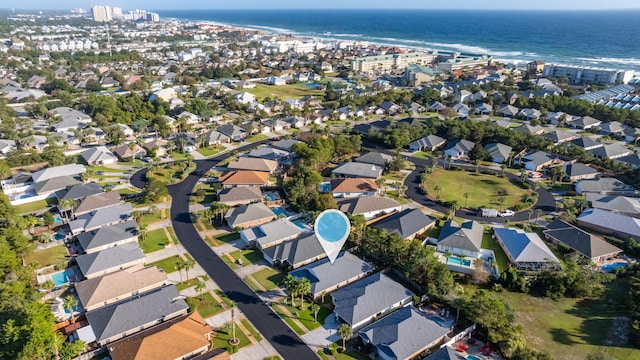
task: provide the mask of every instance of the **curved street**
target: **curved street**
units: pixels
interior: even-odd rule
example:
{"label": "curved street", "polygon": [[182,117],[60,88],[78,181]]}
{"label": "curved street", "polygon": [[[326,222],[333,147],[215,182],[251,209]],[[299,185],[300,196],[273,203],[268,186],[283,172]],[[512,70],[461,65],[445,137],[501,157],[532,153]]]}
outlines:
{"label": "curved street", "polygon": [[[189,196],[200,177],[192,173],[184,181],[167,187],[172,198],[171,213],[171,222],[179,241],[195,260],[228,297],[237,303],[238,307],[249,320],[270,343],[284,359],[315,359],[319,356],[313,351],[272,311],[270,307],[263,302],[222,259],[221,260],[199,235],[192,222],[189,210]],[[197,169],[206,172],[217,163],[231,156],[230,152],[205,160],[196,160]],[[139,188],[144,188],[146,168],[134,174],[131,179],[132,184]],[[268,142],[268,140],[245,145],[234,150],[239,152],[244,151]]]}

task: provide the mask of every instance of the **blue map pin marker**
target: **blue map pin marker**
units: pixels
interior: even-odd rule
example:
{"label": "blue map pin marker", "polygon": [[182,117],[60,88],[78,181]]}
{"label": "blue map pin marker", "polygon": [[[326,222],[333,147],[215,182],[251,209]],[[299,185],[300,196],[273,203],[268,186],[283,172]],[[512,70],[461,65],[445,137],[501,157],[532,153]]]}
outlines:
{"label": "blue map pin marker", "polygon": [[345,214],[338,210],[330,209],[323,212],[316,218],[314,227],[316,236],[330,261],[333,264],[340,252],[350,233],[350,223],[348,218]]}

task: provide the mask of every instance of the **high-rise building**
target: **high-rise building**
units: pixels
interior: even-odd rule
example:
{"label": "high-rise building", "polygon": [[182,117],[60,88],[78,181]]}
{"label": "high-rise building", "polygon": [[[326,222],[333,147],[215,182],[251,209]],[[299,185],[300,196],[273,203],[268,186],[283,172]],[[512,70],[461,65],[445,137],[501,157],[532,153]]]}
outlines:
{"label": "high-rise building", "polygon": [[92,7],[91,7],[93,18],[94,21],[99,22],[108,22],[112,20],[112,10],[110,6],[94,6]]}
{"label": "high-rise building", "polygon": [[123,16],[122,9],[121,7],[113,7],[112,10],[112,16],[115,18],[121,17]]}
{"label": "high-rise building", "polygon": [[130,20],[136,21],[139,20],[146,20],[147,18],[147,14],[146,10],[142,10],[136,9],[137,10],[129,11]]}
{"label": "high-rise building", "polygon": [[159,14],[151,12],[148,12],[147,15],[147,21],[154,22],[159,22],[160,20]]}

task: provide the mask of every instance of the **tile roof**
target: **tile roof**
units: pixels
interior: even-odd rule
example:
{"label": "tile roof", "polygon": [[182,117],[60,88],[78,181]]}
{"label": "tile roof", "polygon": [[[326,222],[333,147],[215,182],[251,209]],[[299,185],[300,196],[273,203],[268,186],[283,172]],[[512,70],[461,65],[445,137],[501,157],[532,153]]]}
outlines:
{"label": "tile roof", "polygon": [[278,166],[277,161],[260,158],[248,157],[240,157],[237,161],[231,162],[226,166],[230,169],[243,170],[249,170],[265,172],[272,172],[276,170]]}
{"label": "tile roof", "polygon": [[234,170],[226,173],[219,177],[219,181],[224,185],[232,186],[237,185],[267,185],[269,177],[269,173],[260,171],[238,170]]}
{"label": "tile roof", "polygon": [[377,192],[378,186],[375,181],[376,180],[365,178],[344,178],[342,179],[332,179],[330,183],[331,187],[331,191],[335,193],[350,193],[373,192]]}

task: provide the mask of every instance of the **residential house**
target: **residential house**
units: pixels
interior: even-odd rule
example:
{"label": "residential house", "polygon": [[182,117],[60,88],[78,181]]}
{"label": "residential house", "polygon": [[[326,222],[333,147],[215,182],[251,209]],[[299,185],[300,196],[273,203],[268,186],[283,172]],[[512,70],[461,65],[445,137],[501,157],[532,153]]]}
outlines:
{"label": "residential house", "polygon": [[447,107],[447,106],[438,101],[433,100],[433,101],[430,102],[428,108],[426,109],[433,112],[442,113]]}
{"label": "residential house", "polygon": [[578,133],[570,131],[564,130],[555,130],[550,132],[543,135],[543,137],[549,140],[555,145],[561,144],[562,143],[571,141],[577,139],[581,137]]}
{"label": "residential house", "polygon": [[377,183],[373,179],[365,178],[344,178],[340,179],[332,179],[330,183],[331,191],[334,198],[346,198],[364,196],[376,195],[379,190]]}
{"label": "residential house", "polygon": [[116,123],[111,126],[111,128],[115,128],[120,129],[125,136],[126,137],[131,137],[135,134],[133,129],[127,125],[126,124]]}
{"label": "residential house", "polygon": [[436,346],[443,342],[450,329],[442,326],[435,321],[430,319],[426,314],[418,310],[412,306],[407,306],[381,319],[359,331],[358,334],[364,343],[373,345],[376,348],[378,357],[384,360],[409,360],[417,357],[426,350]]}
{"label": "residential house", "polygon": [[593,154],[594,158],[595,157],[602,159],[615,159],[630,155],[634,152],[626,147],[616,143],[611,144],[607,144],[600,147],[595,148],[589,151]]}
{"label": "residential house", "polygon": [[393,116],[401,112],[402,112],[402,107],[392,102],[384,102],[378,106],[388,114],[392,116]]}
{"label": "residential house", "polygon": [[300,141],[291,139],[285,139],[277,141],[271,143],[270,146],[277,149],[289,152],[293,152],[293,145],[297,143],[301,143]]}
{"label": "residential house", "polygon": [[323,259],[289,272],[289,274],[298,279],[307,278],[311,283],[311,289],[310,293],[314,299],[326,293],[329,293],[348,284],[365,277],[374,271],[374,267],[349,252],[342,251],[332,264],[327,257]]}
{"label": "residential house", "polygon": [[263,196],[262,192],[259,187],[233,187],[231,188],[226,188],[219,191],[217,195],[217,201],[228,206],[248,205],[247,204],[260,202],[263,200]]}
{"label": "residential house", "polygon": [[550,166],[558,161],[556,156],[543,151],[537,151],[532,153],[527,154],[520,159],[520,163],[523,164],[526,170],[535,171],[540,171],[544,167]]}
{"label": "residential house", "polygon": [[218,131],[214,130],[211,130],[205,133],[205,142],[207,146],[212,146],[230,143],[230,138],[226,135]]}
{"label": "residential house", "polygon": [[610,195],[603,195],[595,193],[589,193],[585,195],[587,203],[590,203],[593,208],[601,209],[634,217],[640,217],[640,199],[634,197],[630,197]]}
{"label": "residential house", "polygon": [[606,178],[601,178],[589,180],[582,180],[577,182],[575,188],[576,192],[580,195],[591,193],[596,193],[604,195],[614,195],[633,196],[635,193],[635,187],[626,184],[621,181],[614,178],[604,177]]}
{"label": "residential house", "polygon": [[70,221],[68,224],[73,235],[76,235],[85,231],[90,231],[101,227],[119,223],[129,220],[130,216],[133,211],[133,206],[129,203],[125,203],[102,208],[89,213],[77,216],[75,220]]}
{"label": "residential house", "polygon": [[89,195],[78,201],[77,200],[77,205],[73,211],[74,216],[79,217],[88,213],[113,206],[119,204],[121,200],[120,194],[116,191],[112,191],[110,192],[105,192]]}
{"label": "residential house", "polygon": [[406,209],[402,211],[384,219],[374,224],[373,227],[379,230],[385,229],[390,234],[396,234],[402,238],[407,240],[411,240],[416,236],[421,234],[432,228],[436,225],[436,221],[432,218],[426,215],[419,209]]}
{"label": "residential house", "polygon": [[576,222],[578,226],[600,233],[614,236],[625,239],[629,238],[640,239],[640,219],[625,215],[600,209],[592,208],[587,208],[578,217]]}
{"label": "residential house", "polygon": [[69,165],[64,165],[46,168],[42,170],[32,173],[31,176],[33,182],[36,183],[54,178],[63,176],[76,177],[85,172],[86,172],[85,166],[77,164],[67,164]]}
{"label": "residential house", "polygon": [[269,173],[260,171],[238,170],[232,170],[222,175],[218,178],[219,182],[223,185],[224,188],[235,187],[260,187],[268,185],[269,181]]}
{"label": "residential house", "polygon": [[514,118],[520,111],[520,109],[511,105],[506,105],[497,110],[495,114],[502,116]]}
{"label": "residential house", "polygon": [[262,203],[254,203],[231,208],[225,213],[225,221],[234,229],[239,228],[243,229],[256,226],[275,220],[277,217],[275,213],[265,205]]}
{"label": "residential house", "polygon": [[265,83],[269,85],[279,86],[286,85],[286,79],[285,79],[281,77],[276,77],[273,76],[266,78]]}
{"label": "residential house", "polygon": [[366,220],[370,220],[380,216],[401,211],[401,204],[394,200],[386,197],[376,196],[361,196],[359,197],[349,198],[338,201],[338,208],[342,211],[352,216],[355,215],[363,215]]}
{"label": "residential house", "polygon": [[450,346],[444,346],[427,356],[424,360],[467,360],[467,355],[455,349]]}
{"label": "residential house", "polygon": [[634,169],[636,169],[640,167],[640,155],[636,153],[635,153],[628,155],[617,158],[615,161],[621,163],[630,167]]}
{"label": "residential house", "polygon": [[176,287],[171,285],[144,294],[144,295],[115,303],[87,312],[86,317],[95,335],[95,340],[99,346],[105,345],[173,318],[186,314],[189,308],[184,299],[180,296]]}
{"label": "residential house", "polygon": [[547,226],[547,230],[543,231],[545,238],[556,244],[560,243],[570,248],[594,263],[599,263],[609,259],[613,258],[622,252],[622,250],[610,244],[603,239],[589,233],[558,219]]}
{"label": "residential house", "polygon": [[387,120],[379,120],[369,123],[365,123],[357,124],[352,127],[352,132],[361,134],[367,136],[373,131],[384,131],[387,127],[392,126],[391,122]]}
{"label": "residential house", "polygon": [[382,167],[376,165],[354,162],[346,162],[333,169],[332,173],[339,177],[354,178],[369,178],[376,179],[381,177],[383,171]]}
{"label": "residential house", "polygon": [[231,139],[233,141],[242,141],[244,140],[246,136],[246,132],[241,127],[231,124],[226,124],[218,127],[217,131],[225,135]]}
{"label": "residential house", "polygon": [[4,139],[0,139],[0,154],[5,155],[6,155],[11,151],[16,149],[16,143],[14,140]]}
{"label": "residential house", "polygon": [[610,136],[616,138],[623,138],[625,135],[625,131],[628,127],[628,126],[617,121],[611,121],[613,122],[600,123],[600,133],[604,135]]}
{"label": "residential house", "polygon": [[97,252],[110,248],[128,243],[137,243],[138,239],[138,226],[136,220],[130,220],[125,222],[109,226],[107,226],[94,230],[81,233],[76,236],[77,240],[86,254],[89,254]]}
{"label": "residential house", "polygon": [[132,145],[128,144],[123,144],[113,148],[113,152],[120,160],[125,161],[136,159],[144,157],[147,153],[146,149],[136,144]]}
{"label": "residential house", "polygon": [[513,266],[520,270],[529,271],[556,270],[560,270],[560,262],[553,253],[536,233],[528,233],[520,229],[514,229],[498,227],[493,227],[494,232],[494,236],[498,243],[503,249],[509,260]]}
{"label": "residential house", "polygon": [[249,170],[254,171],[265,172],[269,174],[273,174],[278,167],[278,163],[277,161],[260,158],[248,157],[241,157],[236,161],[230,162],[227,166],[228,169],[237,170]]}
{"label": "residential house", "polygon": [[563,180],[573,182],[586,179],[594,179],[600,176],[600,172],[584,164],[580,163],[573,163],[571,164],[566,164],[562,166],[562,170],[566,175]]}
{"label": "residential house", "polygon": [[512,147],[499,143],[490,143],[485,146],[484,149],[491,158],[492,162],[496,163],[501,164],[505,163],[511,156]]}
{"label": "residential house", "polygon": [[326,257],[326,254],[314,232],[308,235],[299,237],[262,249],[264,259],[272,265],[279,267],[290,267],[295,269]]}
{"label": "residential house", "polygon": [[204,354],[210,360],[223,349],[216,352],[209,352],[213,332],[210,325],[206,322],[198,312],[192,312],[169,320],[133,335],[109,344],[109,352],[111,360],[124,360],[165,359],[169,360],[180,359],[192,359]]}
{"label": "residential house", "polygon": [[98,183],[92,182],[90,183],[86,183],[74,185],[56,192],[56,196],[58,199],[58,201],[72,199],[70,200],[78,201],[83,199],[88,196],[105,193],[104,190]]}
{"label": "residential house", "polygon": [[248,155],[250,157],[263,159],[271,161],[275,161],[279,164],[291,158],[291,153],[287,151],[271,147],[272,146],[264,146],[266,147],[261,147],[257,149],[252,150]]}
{"label": "residential house", "polygon": [[84,113],[74,109],[67,107],[58,107],[49,111],[56,117],[60,117],[64,120],[76,120],[87,124],[91,122],[92,118],[88,115]]}
{"label": "residential house", "polygon": [[602,147],[604,144],[598,141],[592,137],[582,137],[569,141],[572,145],[583,149],[588,151],[594,149],[598,147]]}
{"label": "residential house", "polygon": [[130,242],[117,246],[108,248],[100,251],[77,256],[76,259],[77,265],[84,277],[88,279],[104,275],[136,265],[143,264],[145,257],[137,243],[138,242]]}
{"label": "residential house", "polygon": [[81,182],[74,177],[66,176],[62,176],[38,182],[33,185],[33,190],[36,194],[40,196],[52,194],[60,190],[73,186],[81,184]]}
{"label": "residential house", "polygon": [[90,311],[116,302],[122,300],[128,299],[151,290],[156,289],[169,284],[169,280],[166,273],[162,270],[155,267],[149,267],[135,266],[102,276],[84,280],[74,284],[75,291],[85,311]]}
{"label": "residential house", "polygon": [[148,141],[143,144],[143,147],[150,153],[154,152],[155,153],[155,157],[162,157],[166,155],[167,155],[168,151],[167,147],[168,141],[164,139],[153,139],[155,140]]}
{"label": "residential house", "polygon": [[347,324],[355,331],[392,312],[400,308],[411,305],[414,293],[409,290],[386,275],[379,272],[362,279],[333,292],[331,296],[334,307],[334,312],[336,320]]}
{"label": "residential house", "polygon": [[469,116],[470,108],[466,105],[462,103],[458,103],[451,107],[457,113],[460,118],[461,119],[465,119]]}
{"label": "residential house", "polygon": [[298,237],[304,233],[304,229],[301,228],[287,219],[279,219],[274,221],[246,229],[242,230],[240,233],[240,238],[250,246],[255,246],[259,249],[264,249],[281,243]]}
{"label": "residential house", "polygon": [[526,120],[536,120],[540,119],[541,115],[540,111],[536,109],[530,108],[524,108],[519,111],[517,115],[520,118]]}
{"label": "residential house", "polygon": [[454,140],[446,150],[444,150],[444,154],[452,159],[457,159],[468,158],[470,152],[474,147],[476,143],[463,139]]}
{"label": "residential house", "polygon": [[478,103],[474,105],[474,113],[481,115],[488,115],[492,113],[493,107],[491,104],[483,103]]}
{"label": "residential house", "polygon": [[117,157],[109,150],[104,146],[98,146],[96,147],[92,147],[80,153],[83,159],[87,164],[92,166],[113,164],[117,162]]}
{"label": "residential house", "polygon": [[456,101],[460,103],[463,103],[472,99],[473,94],[472,93],[464,89],[459,91],[456,94]]}
{"label": "residential house", "polygon": [[354,159],[355,162],[376,165],[384,169],[393,159],[393,156],[378,152],[373,152],[373,151],[365,154]]}
{"label": "residential house", "polygon": [[545,129],[544,127],[538,125],[534,126],[533,126],[529,124],[523,124],[519,126],[514,128],[513,130],[519,132],[532,135],[539,135],[544,133]]}
{"label": "residential house", "polygon": [[442,146],[446,143],[446,140],[436,135],[428,135],[409,144],[409,149],[411,152],[422,151],[434,151],[438,148]]}
{"label": "residential house", "polygon": [[236,102],[238,102],[242,104],[248,104],[252,103],[256,101],[256,96],[248,92],[241,92],[234,95],[233,98]]}
{"label": "residential house", "polygon": [[461,255],[475,259],[479,257],[481,249],[482,239],[484,231],[484,227],[479,222],[473,221],[468,221],[460,225],[453,220],[448,220],[444,225],[440,233],[437,244],[437,251],[443,253],[450,252],[454,255]]}
{"label": "residential house", "polygon": [[640,138],[640,128],[632,127],[628,128],[624,130],[625,137],[625,141],[629,143],[634,143],[632,144],[637,145],[638,141]]}
{"label": "residential house", "polygon": [[599,120],[589,116],[584,116],[570,122],[570,126],[574,128],[575,129],[579,129],[586,130],[591,128],[595,128],[601,125],[602,122]]}

